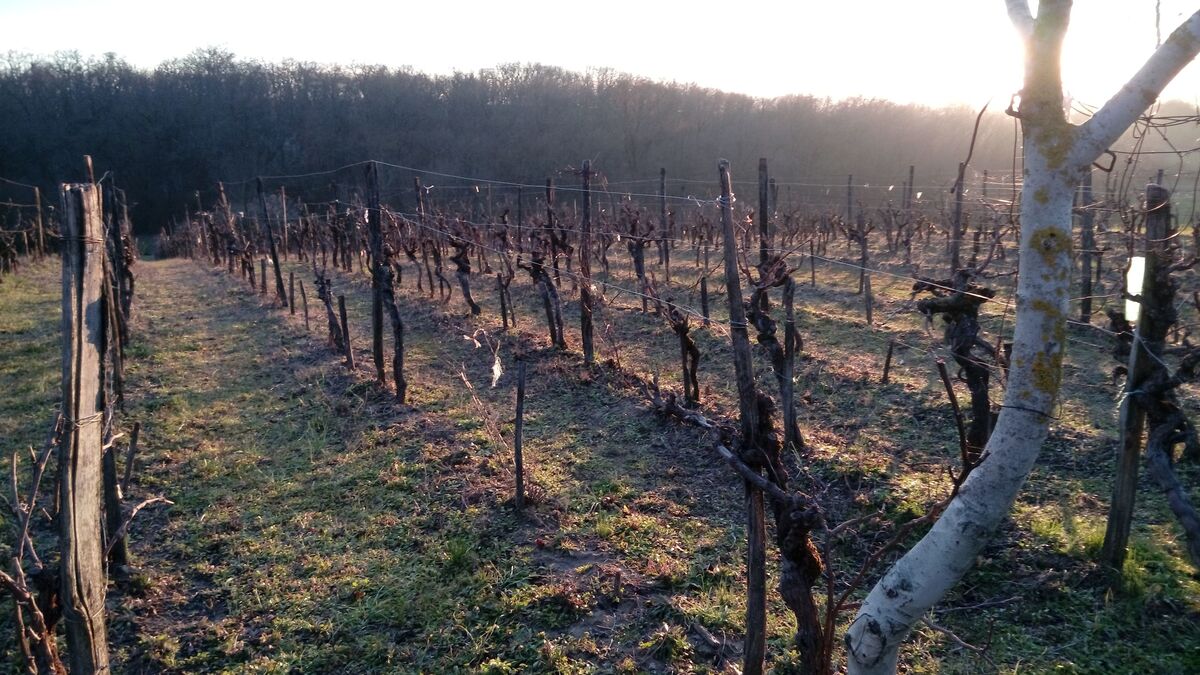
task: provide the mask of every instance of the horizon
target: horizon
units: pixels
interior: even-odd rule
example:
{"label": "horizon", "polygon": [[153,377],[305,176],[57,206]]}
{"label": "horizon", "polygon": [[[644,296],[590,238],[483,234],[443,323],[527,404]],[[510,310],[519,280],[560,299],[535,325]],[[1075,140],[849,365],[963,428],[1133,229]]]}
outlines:
{"label": "horizon", "polygon": [[[934,0],[922,8],[873,1],[764,9],[759,15],[745,15],[720,25],[727,39],[723,46],[704,2],[693,4],[686,14],[665,6],[643,6],[620,0],[601,13],[534,3],[506,10],[473,0],[466,0],[459,8],[472,19],[448,29],[426,8],[379,6],[370,13],[369,29],[322,15],[315,4],[256,3],[247,7],[228,0],[213,1],[181,31],[159,5],[142,0],[85,3],[75,0],[48,5],[26,0],[0,0],[0,21],[22,28],[10,42],[8,54],[51,59],[57,52],[76,52],[83,58],[102,58],[110,52],[134,67],[147,70],[210,47],[230,52],[240,61],[275,63],[293,61],[345,67],[380,65],[435,76],[472,73],[510,63],[553,66],[576,72],[607,69],[664,83],[688,84],[769,100],[793,95],[835,100],[871,99],[934,107],[1002,105],[1021,87],[1021,44],[999,0],[979,4]],[[1156,45],[1154,0],[1076,7],[1063,54],[1064,93],[1085,106],[1100,106],[1121,87]],[[1187,67],[1161,98],[1196,103],[1200,92],[1200,66]],[[1160,25],[1162,40],[1193,10],[1180,0],[1163,0]],[[1122,39],[1122,50],[1096,48],[1112,43],[1114,34]],[[664,34],[644,36],[646,25],[662,29]],[[416,18],[426,29],[407,31]]]}

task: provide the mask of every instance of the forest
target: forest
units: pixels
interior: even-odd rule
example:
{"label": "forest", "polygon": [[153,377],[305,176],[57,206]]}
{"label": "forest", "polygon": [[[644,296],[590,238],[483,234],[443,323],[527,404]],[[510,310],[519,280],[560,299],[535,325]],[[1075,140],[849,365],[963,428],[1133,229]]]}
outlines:
{"label": "forest", "polygon": [[[899,184],[913,163],[927,180],[948,186],[966,150],[977,110],[928,108],[874,100],[825,100],[801,96],[766,100],[602,70],[577,73],[546,65],[507,64],[475,73],[435,76],[383,67],[325,66],[294,62],[272,64],[241,60],[226,51],[210,48],[144,72],[113,55],[91,60],[69,52],[47,59],[9,53],[0,66],[0,176],[17,177],[53,195],[55,181],[78,173],[78,158],[86,153],[113,172],[118,183],[137,197],[132,214],[139,223],[161,222],[181,213],[197,188],[212,189],[217,181],[260,175],[305,174],[373,157],[439,172],[531,183],[589,157],[612,181],[655,177],[666,166],[672,178],[711,180],[712,157],[726,157],[736,165],[752,166],[768,147],[776,175],[810,183],[842,182],[853,172],[861,183]],[[975,166],[1009,171],[1012,164],[1014,126],[997,108],[980,127]]]}

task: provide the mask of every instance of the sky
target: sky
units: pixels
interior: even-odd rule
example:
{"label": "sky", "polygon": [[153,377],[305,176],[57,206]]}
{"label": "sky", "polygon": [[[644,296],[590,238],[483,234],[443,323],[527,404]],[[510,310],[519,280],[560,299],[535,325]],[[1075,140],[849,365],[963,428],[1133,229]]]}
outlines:
{"label": "sky", "polygon": [[[71,49],[89,57],[111,52],[147,69],[200,48],[218,46],[246,59],[400,65],[435,74],[476,70],[510,62],[539,62],[575,70],[604,67],[657,79],[690,83],[763,97],[803,94],[834,98],[863,97],[933,105],[961,104],[976,108],[989,101],[1001,109],[1021,83],[1020,45],[1001,0],[883,0],[714,2],[657,0],[590,2],[493,1],[283,2],[260,0],[209,0],[185,5],[159,0],[0,0],[1,50],[44,55]],[[1078,0],[1063,57],[1064,87],[1075,100],[1090,105],[1102,105],[1136,70],[1156,46],[1155,0]],[[1200,104],[1200,65],[1192,64],[1163,95]],[[1183,0],[1160,0],[1162,39],[1198,7]]]}

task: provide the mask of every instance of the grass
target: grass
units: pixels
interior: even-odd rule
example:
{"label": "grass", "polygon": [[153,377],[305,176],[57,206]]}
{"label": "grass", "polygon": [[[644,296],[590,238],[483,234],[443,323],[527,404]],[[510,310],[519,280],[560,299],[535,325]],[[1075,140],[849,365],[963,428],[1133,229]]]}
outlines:
{"label": "grass", "polygon": [[0,390],[5,393],[0,399],[0,438],[7,439],[3,449],[6,453],[20,449],[22,444],[40,445],[54,420],[61,395],[61,343],[59,338],[61,310],[61,285],[56,283],[61,272],[54,262],[47,262],[26,266],[20,274],[6,276],[0,284]]}
{"label": "grass", "polygon": [[[409,265],[400,294],[406,321],[411,406],[400,406],[370,380],[366,280],[359,274],[337,274],[334,292],[346,293],[360,369],[350,374],[323,345],[323,313],[311,296],[312,336],[298,319],[271,310],[239,281],[185,261],[142,262],[127,419],[143,421],[144,461],[134,495],[164,493],[176,506],[140,515],[132,537],[145,584],[135,591],[115,591],[109,606],[118,670],[137,672],[642,672],[651,669],[706,672],[737,661],[744,611],[742,489],[713,455],[707,438],[653,417],[620,372],[581,368],[572,305],[564,309],[570,353],[547,350],[537,299],[522,276],[513,286],[522,338],[532,347],[525,446],[531,507],[524,518],[511,510],[512,342],[501,349],[506,375],[490,389],[491,354],[461,337],[482,329],[497,335],[497,302],[487,285],[474,290],[485,314],[470,318],[457,297],[444,308],[415,292]],[[934,616],[969,642],[989,645],[990,666],[930,629],[920,629],[903,653],[908,672],[1193,672],[1200,666],[1200,587],[1177,542],[1178,530],[1152,489],[1141,493],[1133,544],[1119,593],[1110,593],[1092,559],[1103,533],[1115,422],[1104,354],[1073,345],[1066,368],[1068,400],[1012,517]],[[851,274],[831,268],[796,300],[807,348],[796,370],[802,428],[812,449],[798,480],[822,480],[831,522],[879,507],[896,523],[915,517],[948,488],[943,470],[957,461],[957,440],[929,356],[939,343],[906,308],[907,288],[896,278],[875,279],[882,329],[863,326]],[[50,267],[7,279],[0,287],[0,332],[19,336],[0,344],[0,383],[10,392],[0,422],[4,437],[37,443],[57,397],[57,287]],[[626,294],[601,311],[597,326],[612,325],[609,340],[598,340],[600,355],[677,388],[677,343],[669,328]],[[701,352],[701,389],[707,414],[733,415],[734,397],[727,336],[696,328]],[[793,667],[791,616],[772,593],[769,652],[778,673]],[[835,570],[849,572],[864,553],[869,532],[836,548]],[[889,385],[877,383],[889,335],[901,338]],[[717,655],[694,635],[698,623],[729,645]],[[458,378],[460,367],[476,387],[481,402],[472,401]],[[984,317],[990,331],[1001,328],[1002,311]],[[499,440],[481,420],[498,419]],[[686,258],[675,274],[692,274]]]}

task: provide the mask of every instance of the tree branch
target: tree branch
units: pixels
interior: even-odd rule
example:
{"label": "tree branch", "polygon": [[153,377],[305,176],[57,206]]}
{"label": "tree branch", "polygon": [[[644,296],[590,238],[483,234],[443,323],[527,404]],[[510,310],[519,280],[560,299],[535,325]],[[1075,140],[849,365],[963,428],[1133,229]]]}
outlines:
{"label": "tree branch", "polygon": [[[1200,51],[1200,12],[1199,10],[1177,28],[1146,62],[1138,72],[1089,120],[1080,126],[1079,137],[1073,154],[1077,164],[1089,164],[1120,136],[1158,97],[1162,90]],[[1010,8],[1014,0],[1009,0]]]}
{"label": "tree branch", "polygon": [[928,615],[920,617],[920,621],[931,629],[944,635],[961,647],[982,656],[986,653],[988,647],[980,647],[969,644],[962,639],[951,630],[934,622]]}
{"label": "tree branch", "polygon": [[1032,37],[1034,25],[1034,20],[1027,0],[1006,0],[1008,14],[1010,18],[1022,39],[1026,41]]}
{"label": "tree branch", "polygon": [[104,553],[105,557],[108,556],[116,542],[126,536],[129,527],[136,515],[146,506],[156,503],[164,503],[168,505],[175,505],[173,502],[161,496],[157,496],[145,500],[134,507],[121,525],[113,535],[109,537]]}
{"label": "tree branch", "polygon": [[725,461],[739,474],[746,480],[765,493],[773,500],[785,504],[789,502],[790,496],[776,485],[747,465],[738,458],[734,452],[718,443],[715,448]]}

